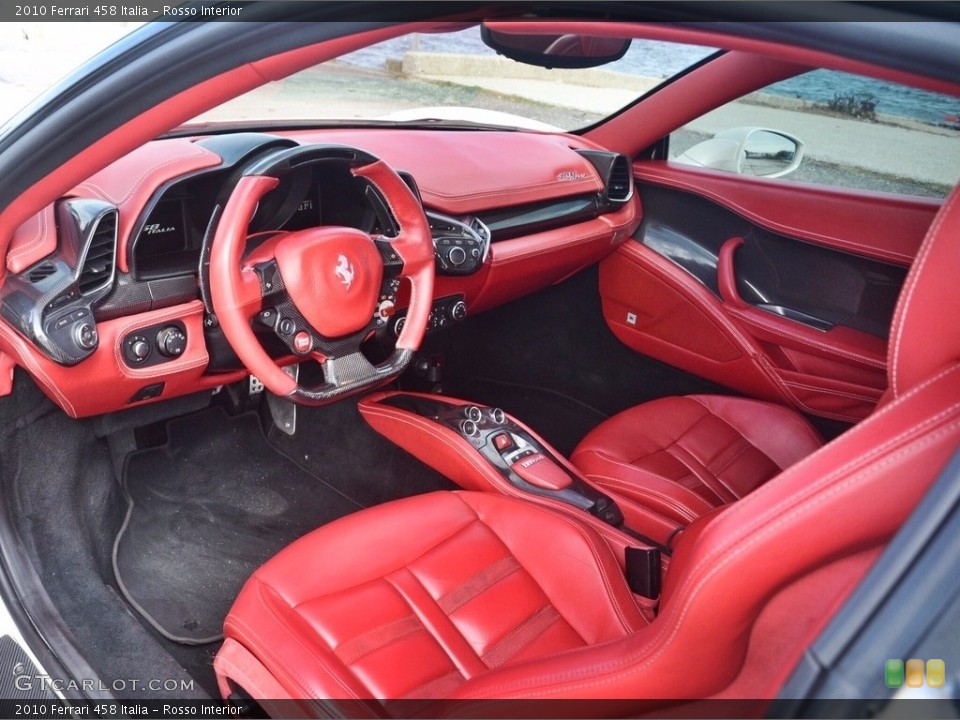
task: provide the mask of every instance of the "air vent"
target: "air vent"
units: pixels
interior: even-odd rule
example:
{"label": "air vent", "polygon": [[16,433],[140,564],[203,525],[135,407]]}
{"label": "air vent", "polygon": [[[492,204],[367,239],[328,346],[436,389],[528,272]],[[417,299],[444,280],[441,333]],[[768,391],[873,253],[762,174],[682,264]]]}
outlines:
{"label": "air vent", "polygon": [[36,284],[41,282],[55,273],[56,269],[52,262],[45,261],[26,272],[26,277],[31,283]]}
{"label": "air vent", "polygon": [[110,210],[100,218],[89,242],[78,281],[79,289],[82,294],[88,294],[100,289],[109,283],[112,278],[115,261],[117,226],[117,210]]}
{"label": "air vent", "polygon": [[608,200],[616,202],[624,202],[630,198],[632,191],[632,173],[630,164],[628,158],[623,155],[617,155],[611,166],[606,188],[606,193]]}

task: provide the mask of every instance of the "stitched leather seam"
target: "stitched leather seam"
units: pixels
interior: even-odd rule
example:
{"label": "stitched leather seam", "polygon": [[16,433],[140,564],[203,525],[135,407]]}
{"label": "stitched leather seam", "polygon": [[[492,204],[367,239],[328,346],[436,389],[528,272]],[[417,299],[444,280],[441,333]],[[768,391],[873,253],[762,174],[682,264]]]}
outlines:
{"label": "stitched leather seam", "polygon": [[39,216],[39,220],[36,235],[28,242],[12,250],[8,254],[8,261],[17,260],[23,256],[32,253],[36,247],[44,240],[48,229],[47,210],[46,208],[33,217]]}
{"label": "stitched leather seam", "polygon": [[[674,510],[686,520],[691,521],[699,516],[694,510],[683,505],[681,501],[666,494],[637,483],[633,483],[627,480],[600,474],[591,473],[586,476],[591,479],[602,480],[599,485],[608,485],[623,489],[627,493],[639,493],[649,497],[657,498]],[[664,519],[674,520],[644,505],[644,509]]]}
{"label": "stitched leather seam", "polygon": [[952,194],[949,201],[942,209],[927,234],[927,240],[923,248],[919,263],[915,261],[910,273],[909,282],[905,297],[901,294],[901,301],[898,305],[897,312],[893,320],[893,326],[896,330],[896,334],[891,361],[891,380],[894,397],[899,394],[898,377],[900,372],[899,361],[900,348],[904,329],[905,319],[908,315],[914,294],[924,267],[933,247],[935,239],[948,216],[952,213],[953,207],[960,199],[960,191],[955,190]]}
{"label": "stitched leather seam", "polygon": [[[709,471],[700,463],[698,459],[694,456],[675,440],[671,445],[663,450],[669,455],[689,469],[692,475],[698,479],[702,486],[711,492],[717,498],[717,504],[728,504],[737,498],[725,498],[714,485],[714,478],[710,477]],[[725,491],[726,489],[721,483],[717,482]]]}
{"label": "stitched leather seam", "polygon": [[349,666],[354,664],[363,658],[411,635],[425,630],[417,617],[411,614],[365,631],[354,637],[339,644],[336,648],[332,648],[334,653],[344,664]]}
{"label": "stitched leather seam", "polygon": [[784,384],[790,387],[808,390],[823,394],[826,394],[858,400],[860,400],[875,404],[878,400],[879,396],[870,396],[812,385],[806,384],[784,379]]}
{"label": "stitched leather seam", "polygon": [[[263,583],[257,579],[255,587],[263,608],[287,631],[287,635],[317,661],[317,666],[343,690],[347,697],[357,699],[361,698],[328,666],[329,660],[317,654],[316,650],[305,643],[296,631],[289,624],[286,619],[282,618],[263,595]],[[289,668],[286,664],[279,662],[277,656],[272,653],[267,644],[254,640],[257,636],[253,629],[234,615],[229,615],[228,619],[234,631],[233,635],[240,634],[244,636],[244,643],[249,648],[257,647],[257,652],[268,658],[272,666],[291,677],[304,690],[310,695],[320,695],[321,693],[312,691],[312,683],[306,681],[296,668]]]}
{"label": "stitched leather seam", "polygon": [[0,334],[4,335],[12,350],[11,355],[17,357],[31,369],[35,374],[39,376],[44,386],[56,397],[71,416],[76,417],[77,413],[75,408],[68,398],[61,392],[58,386],[49,376],[38,361],[34,358],[30,349],[24,349],[26,344],[4,321],[0,321]]}
{"label": "stitched leather seam", "polygon": [[[704,558],[690,574],[690,579],[677,591],[680,595],[693,581],[700,567],[708,566],[707,572],[687,594],[687,598],[676,619],[636,651],[606,665],[574,670],[550,677],[553,684],[564,684],[559,688],[523,688],[523,680],[500,685],[483,692],[480,697],[500,696],[504,691],[521,690],[523,697],[548,697],[559,692],[566,694],[579,689],[594,688],[616,681],[619,676],[636,674],[648,668],[662,655],[678,632],[702,588],[713,576],[739,556],[796,517],[805,514],[828,499],[852,486],[871,482],[872,477],[889,465],[948,434],[960,426],[960,422],[956,422],[931,435],[918,438],[880,463],[862,469],[811,501],[804,500],[786,515],[780,517],[766,527],[752,533],[721,553],[717,551]],[[611,673],[600,679],[578,681],[582,676]],[[635,659],[647,656],[638,663]],[[707,561],[716,561],[711,567]]]}
{"label": "stitched leather seam", "polygon": [[[528,647],[563,618],[552,604],[548,604],[523,621],[500,640],[483,655],[481,659],[488,667],[493,668],[506,664],[514,657]],[[510,647],[519,635],[521,639],[517,647]],[[527,633],[527,637],[522,636]]]}
{"label": "stitched leather seam", "polygon": [[483,568],[456,587],[452,589],[436,601],[445,614],[449,616],[457,610],[486,592],[504,580],[522,569],[522,567],[515,557],[509,555]]}
{"label": "stitched leather seam", "polygon": [[794,342],[809,347],[818,349],[824,352],[844,359],[857,361],[874,368],[882,370],[886,369],[886,362],[872,357],[826,344],[804,337],[787,334],[773,321],[768,321],[750,315],[732,306],[728,306],[729,312],[748,325],[768,331],[779,336],[786,342]]}
{"label": "stitched leather seam", "polygon": [[87,181],[78,185],[77,190],[88,189],[99,195],[102,199],[107,200],[118,206],[122,205],[130,200],[142,184],[152,175],[167,166],[178,163],[184,160],[205,157],[212,154],[211,160],[217,156],[192,144],[188,146],[183,148],[183,154],[162,161],[145,169],[137,181],[122,199],[113,199],[110,193],[97,184]]}

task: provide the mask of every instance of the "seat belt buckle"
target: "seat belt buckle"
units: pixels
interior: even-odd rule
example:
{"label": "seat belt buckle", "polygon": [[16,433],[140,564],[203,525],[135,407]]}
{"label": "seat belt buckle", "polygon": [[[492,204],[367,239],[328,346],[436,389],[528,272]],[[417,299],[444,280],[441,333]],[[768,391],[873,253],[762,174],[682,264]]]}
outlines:
{"label": "seat belt buckle", "polygon": [[657,548],[649,548],[627,547],[625,551],[625,574],[628,585],[633,593],[655,601],[660,596],[661,588],[661,551]]}

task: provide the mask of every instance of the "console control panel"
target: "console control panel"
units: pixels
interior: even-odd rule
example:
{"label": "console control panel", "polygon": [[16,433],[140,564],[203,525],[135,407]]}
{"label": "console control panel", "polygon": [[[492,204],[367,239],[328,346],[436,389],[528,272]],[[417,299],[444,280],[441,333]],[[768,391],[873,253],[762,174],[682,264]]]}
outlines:
{"label": "console control panel", "polygon": [[173,360],[183,355],[187,346],[187,331],[182,322],[173,321],[134,330],[122,339],[123,360],[129,367],[149,367]]}
{"label": "console control panel", "polygon": [[[456,295],[436,299],[433,304],[427,326],[427,332],[441,330],[460,322],[467,317],[467,306],[462,295]],[[391,325],[394,336],[398,337],[406,321],[406,310],[396,312]]]}
{"label": "console control panel", "polygon": [[529,493],[561,500],[586,511],[611,525],[619,527],[623,522],[623,515],[614,500],[566,469],[550,448],[543,445],[538,439],[515,423],[502,409],[476,405],[457,405],[443,400],[414,395],[396,394],[383,399],[383,404],[405,410],[430,419],[455,431],[480,453],[483,458],[514,486]]}
{"label": "console control panel", "polygon": [[437,273],[444,275],[467,275],[476,272],[481,266],[488,256],[492,232],[480,220],[474,217],[459,219],[431,211],[426,211],[433,239]]}

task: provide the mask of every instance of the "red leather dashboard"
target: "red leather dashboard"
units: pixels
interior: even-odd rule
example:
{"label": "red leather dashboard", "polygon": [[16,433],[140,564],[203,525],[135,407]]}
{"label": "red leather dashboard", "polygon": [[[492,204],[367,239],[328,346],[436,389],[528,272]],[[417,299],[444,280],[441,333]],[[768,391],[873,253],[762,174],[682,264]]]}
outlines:
{"label": "red leather dashboard", "polygon": [[[603,191],[603,181],[591,163],[574,150],[598,148],[576,136],[516,132],[391,129],[336,130],[283,132],[299,143],[339,143],[369,150],[397,170],[407,171],[416,178],[426,208],[454,216]],[[129,407],[131,398],[147,384],[164,383],[161,395],[141,402],[160,400],[237,380],[242,374],[204,375],[207,359],[201,326],[202,306],[196,301],[157,311],[140,313],[97,323],[101,342],[91,356],[70,368],[51,361],[8,324],[0,319],[0,351],[27,370],[46,393],[72,417],[88,416]],[[607,256],[636,229],[640,221],[640,201],[635,197],[615,210],[593,219],[493,243],[486,263],[473,275],[437,278],[435,296],[463,294],[471,313],[486,309],[559,281]],[[136,223],[157,191],[174,180],[221,164],[218,155],[195,143],[199,137],[152,141],[109,165],[74,188],[67,196],[105,200],[119,208],[117,267],[122,274],[130,271],[130,250]],[[190,339],[185,354],[177,360],[148,368],[132,369],[123,363],[121,345],[126,334],[165,320],[183,321]],[[9,247],[5,265],[9,273],[22,273],[57,250],[57,230],[51,204],[18,228]]]}

